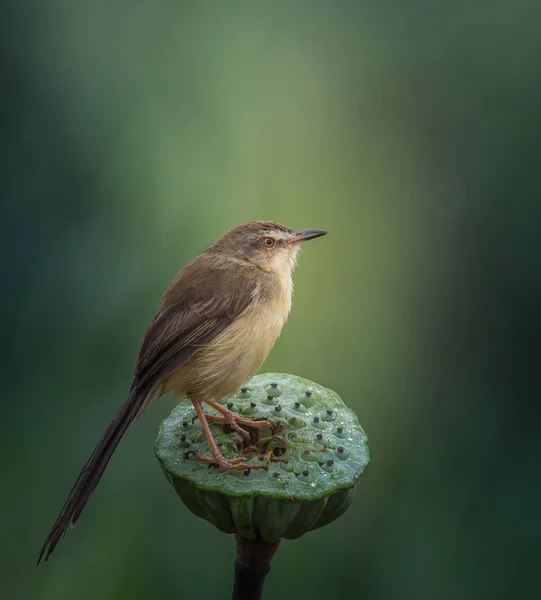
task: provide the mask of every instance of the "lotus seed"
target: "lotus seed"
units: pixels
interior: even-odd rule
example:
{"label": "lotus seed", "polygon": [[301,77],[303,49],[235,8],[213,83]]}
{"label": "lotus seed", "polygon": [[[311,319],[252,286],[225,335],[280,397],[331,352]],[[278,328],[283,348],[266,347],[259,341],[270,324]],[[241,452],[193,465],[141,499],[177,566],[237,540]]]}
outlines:
{"label": "lotus seed", "polygon": [[276,413],[277,412],[280,412],[282,409],[281,405],[277,405],[275,408]]}
{"label": "lotus seed", "polygon": [[[270,384],[272,388],[277,388],[278,384],[274,382]],[[276,477],[279,474],[275,474]]]}
{"label": "lotus seed", "polygon": [[310,471],[307,470],[303,471],[302,475],[305,477],[308,477],[309,473],[309,472]]}
{"label": "lotus seed", "polygon": [[271,382],[273,383],[268,384],[265,389],[267,394],[272,397],[275,398],[281,396],[283,391],[279,384],[275,382]]}
{"label": "lotus seed", "polygon": [[183,442],[187,441],[186,440],[186,436],[184,435],[183,435],[180,437],[180,441]]}
{"label": "lotus seed", "polygon": [[232,402],[228,402],[227,405],[227,406],[230,410],[233,406],[233,403]]}
{"label": "lotus seed", "polygon": [[248,468],[243,472],[244,476],[249,476],[251,472],[251,470],[252,469]]}
{"label": "lotus seed", "polygon": [[332,421],[335,419],[335,415],[333,410],[328,408],[322,418],[325,421]]}
{"label": "lotus seed", "polygon": [[274,478],[278,478],[279,477],[279,473],[278,472],[274,472],[273,475]]}
{"label": "lotus seed", "polygon": [[327,460],[327,466],[331,466],[334,465],[334,461],[332,459],[328,459],[330,460]]}
{"label": "lotus seed", "polygon": [[348,457],[348,452],[346,452],[345,448],[341,446],[339,446],[336,450],[336,451],[335,455],[341,460],[346,460]]}
{"label": "lotus seed", "polygon": [[306,397],[310,397],[312,396],[312,392],[310,391],[306,391],[305,394]]}
{"label": "lotus seed", "polygon": [[189,427],[188,426],[188,422],[187,421],[183,421],[182,423],[182,427],[185,428]]}
{"label": "lotus seed", "polygon": [[316,439],[319,441],[323,439],[323,434],[319,433],[316,435]]}
{"label": "lotus seed", "polygon": [[297,401],[293,403],[293,408],[295,411],[303,413],[306,412],[306,408],[301,402]]}
{"label": "lotus seed", "polygon": [[276,405],[277,403],[276,397],[269,393],[265,397],[262,401],[264,404],[271,405]]}
{"label": "lotus seed", "polygon": [[241,398],[245,399],[251,397],[251,395],[248,388],[244,386],[245,387],[242,387],[237,395],[240,399]]}
{"label": "lotus seed", "polygon": [[315,423],[319,423],[320,419],[320,418],[316,416],[316,417],[313,418],[313,422]]}
{"label": "lotus seed", "polygon": [[256,408],[257,405],[255,404],[257,403],[251,402],[250,405],[251,408]]}
{"label": "lotus seed", "polygon": [[337,427],[334,433],[338,438],[345,438],[346,436],[344,432],[344,428],[340,426],[338,427]]}

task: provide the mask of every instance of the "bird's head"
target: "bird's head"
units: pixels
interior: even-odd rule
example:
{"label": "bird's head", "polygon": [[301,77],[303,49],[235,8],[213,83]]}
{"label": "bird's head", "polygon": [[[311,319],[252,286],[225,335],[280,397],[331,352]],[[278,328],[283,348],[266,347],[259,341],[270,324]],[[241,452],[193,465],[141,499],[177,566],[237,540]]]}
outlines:
{"label": "bird's head", "polygon": [[281,273],[289,273],[293,270],[301,242],[325,235],[327,231],[316,229],[295,230],[275,222],[269,221],[252,221],[241,225],[228,232],[212,247],[216,251],[225,252],[238,259],[252,263],[267,271],[273,271]]}

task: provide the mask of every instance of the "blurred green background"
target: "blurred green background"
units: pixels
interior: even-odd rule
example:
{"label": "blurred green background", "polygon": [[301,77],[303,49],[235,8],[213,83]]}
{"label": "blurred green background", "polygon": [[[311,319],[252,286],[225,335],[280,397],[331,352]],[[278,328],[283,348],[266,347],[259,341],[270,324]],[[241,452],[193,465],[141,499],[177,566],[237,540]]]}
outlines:
{"label": "blurred green background", "polygon": [[513,599],[537,597],[541,535],[540,420],[541,194],[541,3],[522,1],[389,2],[215,2],[52,0],[2,3],[1,161],[2,333],[0,597],[10,599],[228,599],[233,579],[233,540],[187,512],[166,483],[152,451],[159,424],[175,403],[169,397],[153,405],[126,435],[75,531],[68,534],[47,565],[34,568],[38,552],[79,470],[127,393],[139,345],[161,295],[181,266],[227,230],[249,219],[274,219],[296,228],[326,228],[331,234],[306,246],[297,270],[295,299],[291,318],[263,370],[293,372],[335,389],[358,415],[369,437],[373,457],[350,511],[334,524],[281,547],[266,585],[266,598],[458,599]]}

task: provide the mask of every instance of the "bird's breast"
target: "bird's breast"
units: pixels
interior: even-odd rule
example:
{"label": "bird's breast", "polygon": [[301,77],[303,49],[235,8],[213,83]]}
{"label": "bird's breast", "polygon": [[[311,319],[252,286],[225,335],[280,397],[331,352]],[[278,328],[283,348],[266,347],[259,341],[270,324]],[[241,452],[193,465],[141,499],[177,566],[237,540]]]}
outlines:
{"label": "bird's breast", "polygon": [[258,371],[275,343],[290,312],[292,297],[292,286],[286,282],[274,279],[270,282],[257,288],[252,301],[246,310],[232,323],[192,357],[187,363],[171,376],[168,388],[179,394],[187,394],[190,399],[202,399],[221,398],[234,393]]}

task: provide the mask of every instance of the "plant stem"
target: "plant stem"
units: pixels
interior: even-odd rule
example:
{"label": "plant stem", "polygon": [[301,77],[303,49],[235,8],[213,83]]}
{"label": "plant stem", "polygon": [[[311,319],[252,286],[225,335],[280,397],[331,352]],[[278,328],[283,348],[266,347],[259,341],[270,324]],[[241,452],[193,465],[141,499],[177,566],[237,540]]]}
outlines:
{"label": "plant stem", "polygon": [[260,538],[252,539],[247,539],[240,536],[236,535],[235,579],[232,600],[261,600],[264,581],[266,576],[270,571],[272,559],[279,546],[280,541],[270,544],[263,542]]}

